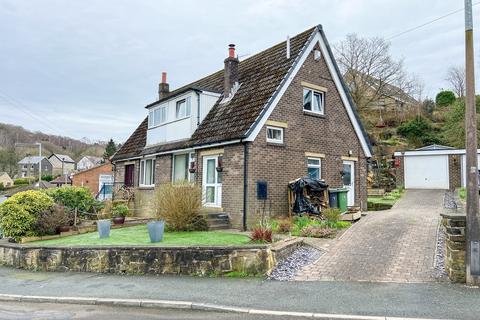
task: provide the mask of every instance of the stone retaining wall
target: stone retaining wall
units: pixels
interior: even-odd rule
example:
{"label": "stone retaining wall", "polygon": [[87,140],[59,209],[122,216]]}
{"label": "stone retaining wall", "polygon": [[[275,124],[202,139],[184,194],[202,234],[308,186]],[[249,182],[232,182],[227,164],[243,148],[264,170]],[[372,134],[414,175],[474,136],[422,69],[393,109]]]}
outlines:
{"label": "stone retaining wall", "polygon": [[113,273],[120,274],[124,273],[133,274],[173,274],[196,275],[220,275],[232,272],[240,272],[252,275],[260,275],[269,274],[275,265],[277,260],[282,260],[288,252],[299,246],[302,242],[297,240],[275,245],[274,249],[267,245],[263,245],[192,247],[185,246],[171,247],[96,246],[88,247],[41,247],[11,243],[1,240],[0,245],[0,264],[17,268],[41,271],[61,271]]}
{"label": "stone retaining wall", "polygon": [[443,229],[446,235],[445,246],[445,269],[451,281],[461,283],[466,283],[466,277],[465,252],[466,249],[465,236],[466,216],[459,214],[442,214],[442,223]]}

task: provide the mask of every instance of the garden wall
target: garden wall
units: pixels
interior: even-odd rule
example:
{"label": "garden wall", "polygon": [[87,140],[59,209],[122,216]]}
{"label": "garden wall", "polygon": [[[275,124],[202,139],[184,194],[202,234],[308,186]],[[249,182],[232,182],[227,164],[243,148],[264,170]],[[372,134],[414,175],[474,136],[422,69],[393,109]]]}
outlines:
{"label": "garden wall", "polygon": [[451,281],[461,283],[465,283],[466,279],[466,272],[465,257],[466,247],[465,236],[466,216],[458,214],[442,214],[442,225],[446,235],[445,246],[445,269]]}
{"label": "garden wall", "polygon": [[254,275],[261,275],[268,274],[274,267],[278,256],[278,260],[282,260],[288,252],[300,245],[301,241],[291,241],[276,245],[274,249],[266,245],[262,245],[195,247],[182,246],[176,247],[120,247],[108,246],[86,247],[38,247],[13,243],[2,240],[0,244],[0,264],[17,268],[41,271],[61,271],[113,273],[142,274],[220,275],[232,272],[239,272]]}

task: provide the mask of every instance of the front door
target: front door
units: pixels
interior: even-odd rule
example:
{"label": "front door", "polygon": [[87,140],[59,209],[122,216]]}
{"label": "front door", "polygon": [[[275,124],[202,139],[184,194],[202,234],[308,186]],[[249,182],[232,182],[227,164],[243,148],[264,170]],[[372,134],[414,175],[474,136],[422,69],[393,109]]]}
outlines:
{"label": "front door", "polygon": [[355,200],[355,183],[354,179],[355,175],[354,168],[354,161],[343,161],[343,186],[348,190],[347,197],[347,206],[354,206]]}
{"label": "front door", "polygon": [[126,187],[133,187],[134,185],[134,164],[130,164],[125,166],[125,170],[124,183]]}
{"label": "front door", "polygon": [[203,200],[204,206],[213,207],[221,207],[222,203],[221,201],[222,193],[222,174],[221,170],[217,170],[218,164],[219,155],[213,155],[209,156],[203,156]]}

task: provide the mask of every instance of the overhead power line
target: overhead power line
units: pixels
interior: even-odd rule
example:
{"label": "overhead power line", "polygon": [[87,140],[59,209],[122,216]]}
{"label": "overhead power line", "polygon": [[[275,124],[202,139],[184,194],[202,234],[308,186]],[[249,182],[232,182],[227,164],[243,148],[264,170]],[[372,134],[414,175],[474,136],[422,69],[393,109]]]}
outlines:
{"label": "overhead power line", "polygon": [[[421,28],[428,25],[433,23],[460,12],[464,11],[464,8],[462,8],[448,13],[444,15],[419,25],[406,30],[393,35],[387,38],[386,40],[390,40],[398,37],[405,34]],[[472,6],[480,5],[480,1],[472,4]]]}

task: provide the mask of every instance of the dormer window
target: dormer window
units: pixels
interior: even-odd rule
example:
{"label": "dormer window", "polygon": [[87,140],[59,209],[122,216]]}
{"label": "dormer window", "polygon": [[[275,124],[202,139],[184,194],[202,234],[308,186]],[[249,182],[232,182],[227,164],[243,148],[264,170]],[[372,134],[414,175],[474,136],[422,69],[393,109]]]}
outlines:
{"label": "dormer window", "polygon": [[303,109],[304,111],[322,115],[324,114],[324,100],[325,95],[324,92],[316,91],[311,89],[305,88],[303,90]]}
{"label": "dormer window", "polygon": [[167,106],[162,106],[164,107],[160,107],[153,109],[152,108],[149,112],[149,118],[148,120],[150,129],[151,128],[157,126],[167,121]]}
{"label": "dormer window", "polygon": [[180,119],[182,118],[189,117],[191,114],[191,101],[190,97],[187,97],[187,98],[176,102],[176,119]]}

